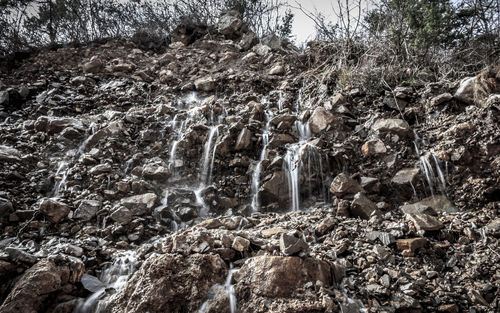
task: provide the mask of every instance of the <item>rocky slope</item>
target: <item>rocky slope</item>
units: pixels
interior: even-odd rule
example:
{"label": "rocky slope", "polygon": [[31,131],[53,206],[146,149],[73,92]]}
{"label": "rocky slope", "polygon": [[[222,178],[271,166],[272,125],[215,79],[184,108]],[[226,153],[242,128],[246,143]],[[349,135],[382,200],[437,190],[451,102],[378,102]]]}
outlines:
{"label": "rocky slope", "polygon": [[318,43],[302,53],[273,36],[258,41],[235,16],[227,15],[213,28],[179,26],[164,54],[149,50],[147,43],[123,40],[37,53],[4,67],[0,75],[0,226],[2,230],[0,245],[0,312],[474,312],[497,312],[500,308],[500,221],[498,214],[500,195],[500,69],[493,67],[462,81],[402,86],[380,93],[359,86],[337,91]]}

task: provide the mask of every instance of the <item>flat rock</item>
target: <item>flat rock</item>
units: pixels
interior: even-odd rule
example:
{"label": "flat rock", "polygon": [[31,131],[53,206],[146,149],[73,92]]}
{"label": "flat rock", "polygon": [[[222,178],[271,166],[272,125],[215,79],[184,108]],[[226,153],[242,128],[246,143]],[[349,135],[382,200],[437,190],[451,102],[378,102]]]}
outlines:
{"label": "flat rock", "polygon": [[144,194],[138,195],[128,197],[121,199],[120,204],[130,210],[133,215],[141,215],[153,209],[157,198],[156,194],[152,193],[148,193]]}
{"label": "flat rock", "polygon": [[309,248],[308,244],[306,243],[301,239],[297,238],[297,237],[282,233],[280,237],[280,249],[283,254],[287,255],[291,255],[298,254],[301,252],[306,252],[310,249]]}
{"label": "flat rock", "polygon": [[372,125],[372,129],[379,132],[390,132],[403,135],[408,134],[410,131],[410,127],[407,122],[401,119],[379,119]]}
{"label": "flat rock", "polygon": [[430,231],[435,231],[443,228],[444,226],[437,218],[427,214],[419,213],[421,214],[408,214],[406,215],[414,224],[417,230]]}
{"label": "flat rock", "polygon": [[4,145],[0,145],[0,161],[3,162],[9,163],[10,162],[17,162],[21,161],[20,156],[21,158],[21,154],[17,149]]}
{"label": "flat rock", "polygon": [[101,202],[96,200],[82,200],[73,215],[73,218],[78,219],[85,221],[89,221],[90,220],[95,216],[96,216],[97,211],[100,210],[101,206]]}
{"label": "flat rock", "polygon": [[407,168],[399,171],[394,176],[391,181],[392,183],[398,185],[413,184],[415,181],[420,171],[418,168]]}

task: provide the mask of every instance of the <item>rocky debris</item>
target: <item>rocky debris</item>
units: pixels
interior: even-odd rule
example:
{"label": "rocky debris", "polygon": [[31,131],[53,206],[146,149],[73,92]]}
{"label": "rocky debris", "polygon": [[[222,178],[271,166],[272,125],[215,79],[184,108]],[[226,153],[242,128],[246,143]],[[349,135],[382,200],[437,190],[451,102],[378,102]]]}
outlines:
{"label": "rocky debris", "polygon": [[[338,90],[335,76],[324,72],[325,45],[314,41],[303,51],[294,50],[287,41],[271,35],[260,40],[233,16],[214,26],[198,25],[187,19],[171,33],[172,42],[166,50],[150,49],[140,41],[123,39],[44,51],[19,62],[20,66],[0,75],[0,281],[0,299],[6,299],[31,265],[48,260],[68,268],[60,288],[45,298],[39,311],[70,312],[82,298],[90,299],[102,285],[94,279],[91,288],[87,277],[99,277],[108,270],[118,273],[138,271],[125,291],[102,279],[106,287],[99,300],[117,299],[116,311],[199,311],[204,304],[208,312],[228,312],[231,298],[240,312],[407,312],[462,311],[495,312],[498,307],[498,179],[500,174],[497,77],[494,68],[483,71],[461,92],[460,82],[416,82],[410,86],[390,86],[392,91],[368,90],[355,84],[348,89]],[[279,285],[280,296],[269,297],[280,278],[290,279],[291,290]],[[137,256],[137,262],[121,263],[123,251]],[[268,290],[266,272],[277,273]],[[398,250],[398,240],[414,240],[407,245]],[[282,276],[283,265],[297,272]],[[317,278],[324,268],[331,278]],[[307,276],[301,269],[317,266]],[[86,287],[78,282],[84,270]],[[292,205],[298,201],[300,210],[291,212]]]}
{"label": "rocky debris", "polygon": [[70,209],[68,205],[60,201],[56,198],[48,198],[41,201],[39,208],[40,212],[45,215],[50,222],[56,223],[68,216]]}

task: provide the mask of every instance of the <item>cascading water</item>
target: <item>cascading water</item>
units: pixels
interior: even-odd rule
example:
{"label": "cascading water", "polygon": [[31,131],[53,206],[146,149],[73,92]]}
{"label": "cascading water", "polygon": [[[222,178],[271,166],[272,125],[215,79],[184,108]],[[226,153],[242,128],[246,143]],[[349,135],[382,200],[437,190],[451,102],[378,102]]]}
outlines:
{"label": "cascading water", "polygon": [[231,262],[227,278],[224,286],[227,293],[228,294],[230,311],[232,313],[236,313],[237,307],[237,300],[234,287],[232,284],[232,279],[233,273],[236,271],[233,269],[233,265]]}
{"label": "cascading water", "polygon": [[208,138],[206,142],[205,141],[204,151],[202,159],[201,169],[200,176],[199,180],[202,185],[206,185],[210,184],[210,181],[212,173],[213,165],[215,154],[215,147],[214,136],[216,137],[215,141],[217,141],[218,133],[218,126],[211,126],[209,132]]}
{"label": "cascading water", "polygon": [[[66,161],[60,161],[59,164],[58,168],[56,172],[55,177],[56,181],[54,186],[53,193],[54,196],[58,196],[60,194],[60,190],[66,190],[66,182],[69,168],[68,167],[68,162]],[[62,177],[60,176],[62,173]]]}
{"label": "cascading water", "polygon": [[252,201],[251,205],[254,212],[258,211],[260,207],[258,192],[259,192],[259,185],[261,170],[262,162],[264,159],[266,154],[266,150],[269,142],[269,134],[270,136],[269,130],[270,126],[271,114],[268,110],[265,113],[266,124],[262,134],[262,148],[259,160],[252,175],[252,182],[251,186],[252,194]]}
{"label": "cascading water", "polygon": [[[98,289],[84,301],[78,304],[74,311],[76,313],[97,313],[106,312],[107,306],[113,295],[124,289],[129,277],[135,270],[135,265],[137,261],[137,255],[135,251],[128,251],[117,256],[112,264],[103,270],[99,280],[94,278],[93,289]],[[113,290],[113,293],[108,294],[108,290]],[[98,285],[100,280],[100,286]]]}

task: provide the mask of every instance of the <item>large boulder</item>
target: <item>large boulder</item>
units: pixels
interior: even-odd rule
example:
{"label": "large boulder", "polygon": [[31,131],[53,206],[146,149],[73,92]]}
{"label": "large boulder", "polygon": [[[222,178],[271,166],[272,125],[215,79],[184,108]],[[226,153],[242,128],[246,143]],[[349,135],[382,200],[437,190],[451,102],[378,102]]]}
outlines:
{"label": "large boulder", "polygon": [[260,192],[260,196],[263,206],[274,202],[286,201],[288,199],[289,193],[287,186],[285,177],[282,171],[274,172],[271,178],[263,184]]}
{"label": "large boulder", "polygon": [[40,311],[44,302],[50,294],[60,289],[62,285],[63,281],[64,272],[52,262],[47,260],[42,260],[25,272],[17,282],[5,300],[0,308],[0,313],[35,313]]}
{"label": "large boulder", "polygon": [[243,288],[247,287],[253,295],[273,298],[276,297],[289,297],[296,290],[311,281],[314,285],[318,280],[326,286],[332,285],[333,281],[331,270],[331,266],[327,263],[318,259],[308,258],[303,259],[299,257],[285,256],[257,256],[247,260],[240,270],[236,278],[238,282],[239,288]]}
{"label": "large boulder", "polygon": [[227,274],[227,267],[224,262],[218,255],[206,254],[194,254],[187,256],[176,254],[164,254],[162,255],[153,255],[146,260],[141,267],[129,280],[125,289],[113,297],[108,307],[109,311],[113,313],[124,312],[133,313],[148,312],[152,313],[175,312],[196,312],[200,307],[206,297],[209,290],[214,284],[223,283]]}
{"label": "large boulder", "polygon": [[218,24],[217,22],[217,29],[220,33],[229,37],[235,37],[238,33],[242,27],[243,23],[243,22],[240,17],[238,12],[234,11],[229,11],[220,17]]}

